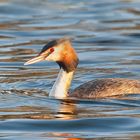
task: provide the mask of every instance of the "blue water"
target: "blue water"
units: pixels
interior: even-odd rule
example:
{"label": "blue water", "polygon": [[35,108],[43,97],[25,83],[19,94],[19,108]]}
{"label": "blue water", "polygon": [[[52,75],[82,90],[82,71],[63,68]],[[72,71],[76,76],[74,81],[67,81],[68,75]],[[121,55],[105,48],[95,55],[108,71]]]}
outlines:
{"label": "blue water", "polygon": [[123,97],[97,100],[58,100],[48,98],[48,94],[54,82],[59,70],[57,64],[50,62],[43,62],[28,66],[22,65],[33,56],[36,55],[47,42],[52,39],[61,38],[65,36],[72,39],[72,43],[78,54],[80,62],[72,84],[71,89],[75,88],[79,85],[90,80],[98,78],[127,78],[140,80],[140,0],[96,0],[92,1],[82,0],[66,0],[68,1],[60,0],[1,0],[0,3],[0,139],[5,140],[25,140],[29,139],[40,140],[79,140],[104,139],[108,140],[117,139],[137,140],[140,139],[140,95],[131,95]]}

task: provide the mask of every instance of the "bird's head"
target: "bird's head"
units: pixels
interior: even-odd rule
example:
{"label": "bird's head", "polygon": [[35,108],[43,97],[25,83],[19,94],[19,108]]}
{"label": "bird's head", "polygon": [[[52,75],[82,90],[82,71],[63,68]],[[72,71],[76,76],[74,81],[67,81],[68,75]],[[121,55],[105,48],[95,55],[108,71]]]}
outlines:
{"label": "bird's head", "polygon": [[65,71],[69,72],[75,70],[78,64],[78,58],[76,53],[74,49],[72,48],[71,43],[69,39],[56,39],[58,40],[53,40],[51,41],[43,47],[40,53],[35,57],[26,62],[24,65],[27,65],[42,61],[46,60],[49,61],[54,61],[58,63],[60,67],[64,69]]}

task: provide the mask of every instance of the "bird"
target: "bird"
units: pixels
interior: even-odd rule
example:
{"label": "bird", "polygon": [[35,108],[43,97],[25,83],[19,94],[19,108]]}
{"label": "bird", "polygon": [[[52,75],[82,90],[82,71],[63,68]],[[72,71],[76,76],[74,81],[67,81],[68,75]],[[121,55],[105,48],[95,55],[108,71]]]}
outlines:
{"label": "bird", "polygon": [[119,96],[131,94],[136,94],[140,93],[140,81],[138,80],[123,78],[108,78],[94,79],[83,84],[76,88],[71,92],[69,92],[69,89],[75,72],[79,62],[79,59],[77,54],[75,50],[72,46],[71,40],[68,38],[62,38],[58,39],[54,39],[48,42],[42,49],[38,55],[25,62],[24,65],[27,65],[35,63],[42,61],[53,61],[57,63],[60,67],[60,70],[56,80],[49,94],[49,97],[58,98],[62,99],[72,97],[77,98],[88,99],[107,98],[105,97]]}

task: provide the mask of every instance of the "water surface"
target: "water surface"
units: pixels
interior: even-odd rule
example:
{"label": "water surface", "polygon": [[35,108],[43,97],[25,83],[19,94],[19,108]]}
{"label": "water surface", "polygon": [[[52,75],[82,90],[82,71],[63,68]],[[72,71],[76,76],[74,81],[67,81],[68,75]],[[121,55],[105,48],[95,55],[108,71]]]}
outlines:
{"label": "water surface", "polygon": [[48,98],[48,94],[57,75],[59,70],[57,64],[49,62],[43,62],[28,66],[23,65],[25,61],[36,55],[47,42],[52,39],[61,38],[65,36],[72,39],[72,43],[78,54],[80,62],[71,87],[73,89],[84,82],[98,78],[127,78],[140,80],[140,6],[139,0],[96,0],[92,1],[82,0],[66,0],[33,0],[1,0],[0,3],[0,120],[0,138],[6,140],[23,140],[28,139],[41,140],[45,139],[56,140],[62,140],[105,139],[125,139],[136,140],[140,139],[140,95],[132,95],[125,97],[108,99],[94,100],[57,100]]}

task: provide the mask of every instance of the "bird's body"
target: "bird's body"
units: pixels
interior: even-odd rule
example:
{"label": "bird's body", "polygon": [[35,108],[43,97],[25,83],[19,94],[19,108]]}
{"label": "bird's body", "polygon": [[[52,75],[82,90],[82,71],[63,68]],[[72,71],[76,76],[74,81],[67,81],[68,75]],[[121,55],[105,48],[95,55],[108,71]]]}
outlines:
{"label": "bird's body", "polygon": [[72,96],[74,97],[81,98],[101,98],[114,96],[119,95],[132,94],[140,93],[140,82],[138,80],[134,80],[119,78],[110,78],[106,79],[101,79],[93,80],[83,84],[78,87],[72,92]]}
{"label": "bird's body", "polygon": [[78,57],[75,51],[72,47],[70,41],[67,39],[57,39],[59,40],[54,40],[48,43],[48,44],[44,46],[40,54],[34,58],[26,62],[25,65],[26,65],[38,62],[43,60],[54,61],[58,63],[60,67],[60,71],[56,81],[49,95],[49,96],[57,98],[65,98],[69,97],[84,98],[91,98],[89,99],[96,98],[102,98],[119,95],[131,94],[135,94],[140,93],[140,81],[136,80],[118,78],[114,78],[102,79],[93,80],[83,84],[75,89],[72,93],[68,94],[68,91],[75,71],[78,64]]}

